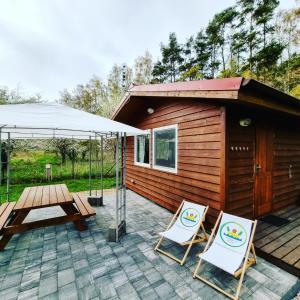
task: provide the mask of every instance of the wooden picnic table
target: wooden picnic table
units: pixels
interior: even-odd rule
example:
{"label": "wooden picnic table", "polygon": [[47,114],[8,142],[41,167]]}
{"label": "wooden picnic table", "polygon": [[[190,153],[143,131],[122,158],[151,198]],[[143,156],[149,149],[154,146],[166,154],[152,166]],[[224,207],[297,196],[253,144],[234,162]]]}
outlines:
{"label": "wooden picnic table", "polygon": [[[85,219],[96,214],[95,210],[91,207],[86,198],[77,193],[71,194],[65,184],[59,184],[57,185],[52,185],[28,187],[25,188],[17,202],[6,202],[0,206],[0,235],[2,235],[2,239],[0,241],[0,250],[3,250],[6,245],[14,234],[28,230],[41,227],[62,224],[71,221],[73,221],[76,228],[81,231],[86,229]],[[52,206],[59,206],[62,208],[66,215],[30,222],[22,223],[31,210],[42,208],[50,207]]]}

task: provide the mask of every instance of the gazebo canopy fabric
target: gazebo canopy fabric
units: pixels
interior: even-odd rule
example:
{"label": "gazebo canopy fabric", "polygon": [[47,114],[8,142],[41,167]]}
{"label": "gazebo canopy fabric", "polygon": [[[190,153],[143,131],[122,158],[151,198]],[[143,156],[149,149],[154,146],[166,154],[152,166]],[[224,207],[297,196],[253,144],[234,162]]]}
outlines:
{"label": "gazebo canopy fabric", "polygon": [[87,139],[90,137],[104,136],[108,137],[117,133],[125,133],[129,135],[143,134],[142,130],[109,119],[56,103],[36,103],[34,104],[18,104],[0,105],[0,127],[2,131],[2,138],[6,138],[6,133],[10,132],[11,138],[15,139],[34,138],[62,138]]}

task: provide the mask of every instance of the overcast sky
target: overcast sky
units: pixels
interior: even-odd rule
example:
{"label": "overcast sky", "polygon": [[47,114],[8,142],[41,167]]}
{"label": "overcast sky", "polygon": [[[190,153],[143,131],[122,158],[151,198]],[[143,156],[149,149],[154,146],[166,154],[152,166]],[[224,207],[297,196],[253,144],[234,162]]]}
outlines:
{"label": "overcast sky", "polygon": [[[46,100],[53,101],[58,98],[59,92],[65,88],[72,89],[76,84],[87,82],[94,74],[105,80],[108,73],[114,63],[121,64],[125,62],[132,65],[136,57],[143,54],[148,49],[156,60],[160,53],[160,43],[167,41],[170,32],[176,32],[180,41],[184,41],[189,36],[197,32],[200,28],[205,26],[215,13],[233,4],[235,0],[88,0],[0,0],[0,86],[7,86],[14,89],[19,85],[24,94],[40,93]],[[281,0],[280,8],[289,8],[295,6],[295,0]]]}

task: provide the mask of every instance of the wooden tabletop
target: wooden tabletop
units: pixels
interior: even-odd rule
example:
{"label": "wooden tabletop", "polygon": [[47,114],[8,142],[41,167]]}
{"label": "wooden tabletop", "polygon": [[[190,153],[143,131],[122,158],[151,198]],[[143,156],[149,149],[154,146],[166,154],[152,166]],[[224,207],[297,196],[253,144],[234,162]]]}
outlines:
{"label": "wooden tabletop", "polygon": [[21,195],[14,208],[14,210],[29,209],[35,208],[39,208],[51,206],[65,204],[73,202],[73,198],[65,184],[59,184],[57,185],[50,185],[42,186],[26,187]]}

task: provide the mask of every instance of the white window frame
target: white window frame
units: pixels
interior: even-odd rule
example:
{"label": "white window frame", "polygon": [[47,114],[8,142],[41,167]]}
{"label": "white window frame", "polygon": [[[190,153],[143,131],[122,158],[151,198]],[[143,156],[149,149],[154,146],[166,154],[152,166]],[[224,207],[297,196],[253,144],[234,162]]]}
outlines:
{"label": "white window frame", "polygon": [[[155,128],[152,130],[152,164],[153,169],[154,169],[167,172],[176,173],[177,173],[178,167],[178,125],[176,124],[172,124],[174,125],[171,125]],[[155,164],[155,132],[163,130],[167,130],[165,129],[175,129],[175,168],[172,168],[160,166]]]}
{"label": "white window frame", "polygon": [[[139,166],[146,167],[150,168],[151,158],[151,131],[149,130],[145,130],[145,134],[141,134],[137,135],[134,136],[134,165]],[[141,135],[149,135],[149,163],[142,163],[137,161],[137,137]]]}

